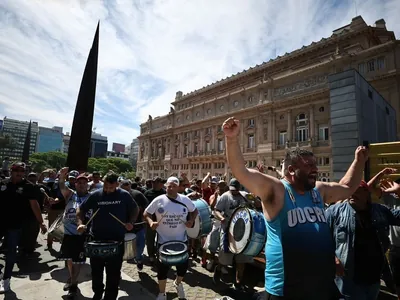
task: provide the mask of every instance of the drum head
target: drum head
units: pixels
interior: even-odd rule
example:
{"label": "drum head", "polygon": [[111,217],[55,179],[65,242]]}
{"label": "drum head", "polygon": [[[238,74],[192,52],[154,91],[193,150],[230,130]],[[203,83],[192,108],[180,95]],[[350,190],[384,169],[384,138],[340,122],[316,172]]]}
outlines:
{"label": "drum head", "polygon": [[200,217],[198,214],[195,220],[195,223],[193,227],[194,228],[186,228],[187,234],[190,238],[197,238],[199,236],[200,230]]}
{"label": "drum head", "polygon": [[238,208],[233,214],[230,220],[229,227],[229,248],[232,253],[237,254],[242,253],[245,249],[248,243],[249,239],[251,235],[252,227],[252,218],[250,212],[247,208]]}
{"label": "drum head", "polygon": [[167,255],[179,255],[183,253],[187,252],[187,246],[185,243],[181,242],[168,242],[162,245],[161,244],[160,251],[161,253]]}
{"label": "drum head", "polygon": [[118,244],[118,242],[112,241],[92,241],[87,243],[89,244],[87,245],[100,246],[111,246],[117,244]]}
{"label": "drum head", "polygon": [[136,239],[136,235],[133,233],[127,233],[126,235],[125,233],[125,237],[124,240],[127,241],[133,240]]}

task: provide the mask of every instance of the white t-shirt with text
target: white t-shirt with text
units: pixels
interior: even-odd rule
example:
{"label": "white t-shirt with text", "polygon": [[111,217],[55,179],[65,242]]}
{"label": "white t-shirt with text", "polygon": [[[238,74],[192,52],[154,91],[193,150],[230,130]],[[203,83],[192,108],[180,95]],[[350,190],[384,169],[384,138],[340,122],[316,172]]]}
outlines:
{"label": "white t-shirt with text", "polygon": [[189,212],[194,212],[196,208],[191,199],[183,195],[178,194],[176,201],[183,203],[184,205],[175,203],[168,199],[167,195],[160,195],[153,200],[145,210],[149,214],[155,214],[159,225],[156,230],[158,235],[158,243],[161,244],[171,241],[187,242],[186,226],[185,224]]}

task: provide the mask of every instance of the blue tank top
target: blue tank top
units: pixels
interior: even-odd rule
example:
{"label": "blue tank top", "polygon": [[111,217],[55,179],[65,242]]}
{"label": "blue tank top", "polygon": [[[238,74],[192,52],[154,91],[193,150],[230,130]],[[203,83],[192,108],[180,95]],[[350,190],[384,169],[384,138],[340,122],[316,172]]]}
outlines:
{"label": "blue tank top", "polygon": [[87,200],[90,195],[89,193],[84,196],[80,197],[79,197],[75,191],[74,191],[65,207],[63,218],[64,230],[64,234],[67,235],[80,235],[77,230],[76,213],[77,208],[84,202]]}
{"label": "blue tank top", "polygon": [[303,195],[297,193],[286,180],[281,180],[285,188],[284,206],[276,218],[270,221],[266,221],[267,231],[267,240],[265,250],[266,261],[265,278],[265,288],[268,293],[278,296],[283,296],[293,299],[314,299],[323,300],[327,298],[333,283],[335,271],[334,258],[334,247],[331,232],[324,213],[324,204],[317,189],[310,190]]}

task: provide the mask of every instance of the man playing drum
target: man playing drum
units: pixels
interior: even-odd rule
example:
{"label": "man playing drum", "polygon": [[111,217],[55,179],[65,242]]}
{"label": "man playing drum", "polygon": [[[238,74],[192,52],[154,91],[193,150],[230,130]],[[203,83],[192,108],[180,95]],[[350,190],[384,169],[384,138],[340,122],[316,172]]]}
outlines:
{"label": "man playing drum", "polygon": [[221,266],[225,266],[232,265],[235,259],[236,273],[236,278],[234,285],[235,289],[240,290],[243,288],[241,281],[243,278],[244,269],[246,263],[250,263],[254,260],[252,257],[241,254],[233,255],[228,248],[228,240],[227,236],[228,232],[228,223],[234,211],[240,206],[245,206],[248,202],[246,197],[240,192],[241,184],[234,177],[229,184],[229,191],[223,194],[218,201],[215,207],[215,215],[221,222],[221,226],[223,234],[220,241],[220,248],[218,256],[219,264],[215,267],[213,281],[217,284],[221,275]]}
{"label": "man playing drum", "polygon": [[59,188],[65,200],[66,205],[63,217],[64,235],[60,251],[59,260],[66,260],[69,272],[69,278],[63,290],[68,290],[68,298],[74,298],[77,292],[77,281],[80,271],[80,266],[85,263],[86,259],[84,252],[84,248],[85,236],[77,232],[76,210],[82,203],[86,201],[89,196],[88,189],[88,178],[83,174],[76,177],[75,187],[76,191],[73,190],[66,186],[65,181],[68,171],[68,167],[60,169],[59,182]]}
{"label": "man playing drum", "polygon": [[226,139],[226,150],[228,163],[235,177],[252,192],[261,198],[267,229],[267,239],[265,251],[266,259],[265,283],[266,299],[270,300],[281,299],[293,299],[324,300],[329,299],[333,286],[335,271],[334,249],[330,229],[324,213],[324,202],[333,202],[350,197],[358,187],[361,181],[364,165],[368,158],[367,148],[361,146],[356,149],[355,158],[340,184],[331,182],[317,182],[318,170],[315,157],[312,152],[300,149],[294,149],[287,153],[284,165],[284,178],[280,180],[274,177],[246,168],[238,137],[240,132],[240,121],[232,117],[224,122],[222,126]]}
{"label": "man playing drum", "polygon": [[124,241],[126,232],[131,231],[138,214],[137,204],[133,200],[129,193],[119,188],[118,175],[110,172],[103,179],[104,184],[102,189],[97,190],[91,194],[87,200],[77,210],[78,232],[83,232],[87,229],[84,223],[85,215],[89,210],[93,210],[93,215],[90,234],[93,236],[94,241],[112,241],[116,248],[112,254],[102,257],[91,257],[90,262],[92,273],[92,287],[94,294],[93,300],[99,300],[103,299],[104,286],[103,281],[103,273],[105,268],[107,277],[106,282],[105,295],[104,299],[111,300],[116,300],[118,295],[118,289],[121,276],[121,270],[124,253]]}
{"label": "man playing drum", "polygon": [[[191,228],[194,224],[198,212],[193,202],[186,196],[178,194],[179,186],[179,180],[175,177],[171,177],[167,179],[166,188],[166,195],[162,195],[155,198],[145,210],[144,215],[151,229],[157,231],[157,248],[161,252],[160,248],[170,242],[174,242],[180,246],[184,245],[185,252],[180,260],[176,257],[170,259],[174,259],[179,263],[175,263],[168,264],[161,261],[161,253],[159,255],[157,271],[157,275],[159,283],[159,294],[156,300],[165,300],[166,296],[165,292],[166,286],[167,275],[171,265],[176,265],[177,272],[177,276],[174,283],[179,299],[185,299],[185,294],[182,282],[183,278],[188,269],[187,235],[186,231],[186,227]],[[157,221],[152,220],[152,214],[155,214]]]}

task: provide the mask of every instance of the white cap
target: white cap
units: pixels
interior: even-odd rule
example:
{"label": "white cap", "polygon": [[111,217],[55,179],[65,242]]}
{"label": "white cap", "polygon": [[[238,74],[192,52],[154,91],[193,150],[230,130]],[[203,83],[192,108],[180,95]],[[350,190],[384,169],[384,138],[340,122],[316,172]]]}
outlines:
{"label": "white cap", "polygon": [[174,177],[169,177],[167,180],[166,184],[171,183],[173,183],[177,185],[178,187],[180,183],[178,178]]}

